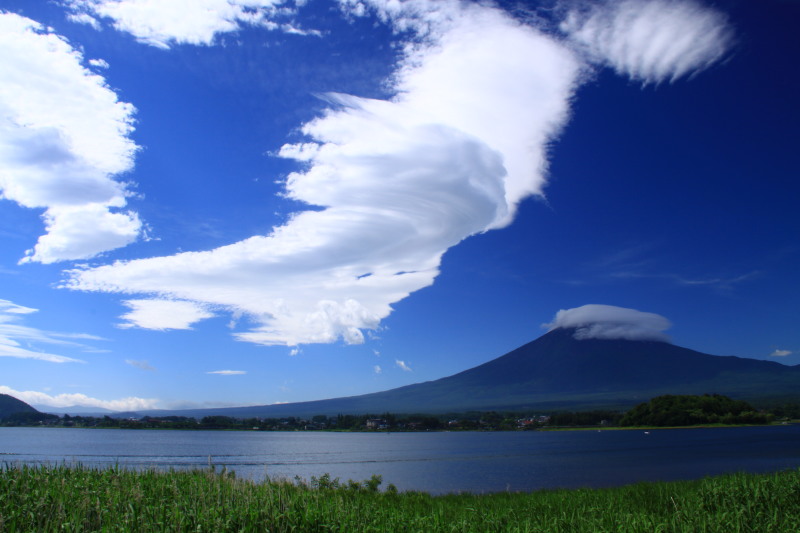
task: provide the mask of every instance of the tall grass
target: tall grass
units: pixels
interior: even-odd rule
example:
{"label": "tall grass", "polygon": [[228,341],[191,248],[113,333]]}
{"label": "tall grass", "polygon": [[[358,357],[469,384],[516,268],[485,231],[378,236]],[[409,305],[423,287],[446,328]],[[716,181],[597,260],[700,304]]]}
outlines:
{"label": "tall grass", "polygon": [[222,532],[226,531],[313,532],[487,532],[719,532],[800,531],[800,470],[763,475],[737,474],[686,482],[644,483],[613,489],[547,490],[530,493],[462,494],[435,496],[417,492],[378,491],[379,477],[360,483],[341,483],[325,475],[308,483],[281,481],[258,483],[211,471],[139,471],[63,466],[5,466],[0,473],[0,532],[151,531]]}

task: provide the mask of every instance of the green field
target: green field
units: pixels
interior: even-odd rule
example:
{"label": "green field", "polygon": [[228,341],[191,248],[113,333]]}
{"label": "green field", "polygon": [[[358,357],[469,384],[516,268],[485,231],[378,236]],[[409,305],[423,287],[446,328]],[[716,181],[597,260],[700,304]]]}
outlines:
{"label": "green field", "polygon": [[309,483],[281,481],[255,482],[237,479],[229,474],[210,471],[137,472],[114,468],[102,470],[70,466],[36,467],[6,465],[0,473],[0,532],[101,531],[182,531],[363,532],[480,532],[484,531],[521,532],[708,532],[800,531],[800,470],[761,475],[737,474],[686,482],[644,483],[613,489],[548,490],[529,493],[462,494],[441,496],[379,489],[379,477],[363,482],[339,482],[324,476]]}

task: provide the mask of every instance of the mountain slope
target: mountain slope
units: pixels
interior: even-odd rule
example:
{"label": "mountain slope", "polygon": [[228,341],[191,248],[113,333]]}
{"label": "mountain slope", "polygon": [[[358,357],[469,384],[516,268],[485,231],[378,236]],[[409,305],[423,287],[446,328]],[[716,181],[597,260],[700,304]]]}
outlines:
{"label": "mountain slope", "polygon": [[25,412],[37,413],[38,411],[26,403],[11,396],[6,394],[0,394],[0,419],[6,418],[8,416],[16,413]]}
{"label": "mountain slope", "polygon": [[[556,329],[531,342],[485,364],[442,379],[359,396],[279,405],[167,412],[189,416],[205,416],[211,414],[245,417],[309,416],[319,414],[458,412],[473,410],[564,409],[582,409],[627,407],[661,394],[689,394],[718,393],[755,402],[800,395],[800,369],[773,362],[730,356],[713,356],[663,342],[596,339],[576,340],[572,329]],[[168,413],[150,412],[155,415]]]}

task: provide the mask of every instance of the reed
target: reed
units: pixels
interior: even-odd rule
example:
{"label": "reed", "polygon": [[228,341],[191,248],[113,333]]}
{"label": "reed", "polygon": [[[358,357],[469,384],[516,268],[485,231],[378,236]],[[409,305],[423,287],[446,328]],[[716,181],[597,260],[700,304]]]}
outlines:
{"label": "reed", "polygon": [[237,478],[230,473],[209,470],[179,471],[135,471],[118,468],[98,469],[76,466],[6,466],[0,472],[0,532],[171,531],[217,532],[231,531],[310,532],[395,532],[606,532],[755,532],[800,531],[800,470],[759,475],[737,474],[684,482],[642,483],[613,489],[546,490],[529,493],[459,494],[436,496],[418,492],[379,491],[380,477],[363,482],[340,482],[325,475],[309,482],[273,480],[258,483]]}

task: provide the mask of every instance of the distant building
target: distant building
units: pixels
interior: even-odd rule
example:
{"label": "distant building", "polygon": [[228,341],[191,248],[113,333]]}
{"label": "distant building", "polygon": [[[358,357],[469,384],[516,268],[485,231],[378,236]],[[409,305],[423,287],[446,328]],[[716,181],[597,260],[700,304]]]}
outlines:
{"label": "distant building", "polygon": [[365,424],[367,429],[388,429],[388,422],[384,419],[367,419]]}

